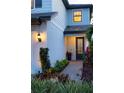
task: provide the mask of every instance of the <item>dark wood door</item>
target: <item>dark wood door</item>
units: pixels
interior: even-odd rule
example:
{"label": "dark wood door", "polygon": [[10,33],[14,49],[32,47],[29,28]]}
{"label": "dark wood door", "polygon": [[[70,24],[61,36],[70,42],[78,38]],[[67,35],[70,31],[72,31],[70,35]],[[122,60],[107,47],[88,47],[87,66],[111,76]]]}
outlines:
{"label": "dark wood door", "polygon": [[76,37],[76,60],[81,60],[82,58],[82,54],[84,51],[84,37]]}

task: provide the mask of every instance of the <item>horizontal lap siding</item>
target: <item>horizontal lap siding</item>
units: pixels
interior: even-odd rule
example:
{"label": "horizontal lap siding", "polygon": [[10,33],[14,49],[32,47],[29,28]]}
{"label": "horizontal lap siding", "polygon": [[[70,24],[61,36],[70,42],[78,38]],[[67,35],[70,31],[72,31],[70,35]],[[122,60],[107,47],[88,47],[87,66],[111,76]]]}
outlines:
{"label": "horizontal lap siding", "polygon": [[63,30],[63,32],[66,26],[66,12],[67,12],[65,7],[62,1],[63,0],[52,0],[52,10],[53,12],[57,12],[57,15],[56,16],[52,18],[52,21],[60,26]]}
{"label": "horizontal lap siding", "polygon": [[32,9],[32,11],[30,12],[34,13],[38,13],[51,12],[52,10],[52,0],[42,0],[42,8],[38,8]]}

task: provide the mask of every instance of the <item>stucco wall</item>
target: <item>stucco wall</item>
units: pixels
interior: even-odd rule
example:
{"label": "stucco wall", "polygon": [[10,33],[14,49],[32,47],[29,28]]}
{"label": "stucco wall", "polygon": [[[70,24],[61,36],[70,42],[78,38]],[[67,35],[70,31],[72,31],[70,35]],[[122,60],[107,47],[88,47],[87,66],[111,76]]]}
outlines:
{"label": "stucco wall", "polygon": [[64,45],[64,37],[63,32],[66,26],[66,10],[62,1],[60,0],[52,0],[52,12],[56,12],[58,13],[54,16],[52,16],[52,19],[48,22],[47,23],[47,45],[49,49],[49,53],[51,64],[53,67],[54,65],[55,64],[57,60],[62,60],[64,57],[65,59],[64,48],[65,50]]}
{"label": "stucco wall", "polygon": [[47,45],[49,49],[49,53],[51,64],[53,67],[54,65],[55,64],[57,60],[61,60],[61,59],[65,58],[64,51],[65,47],[64,49],[64,39],[63,30],[62,30],[56,26],[56,25],[49,21],[47,25],[48,25],[47,32]]}
{"label": "stucco wall", "polygon": [[67,51],[72,53],[72,60],[76,60],[76,52],[75,54],[76,50],[76,47],[75,49],[76,44],[75,39],[76,41],[75,36],[67,36],[69,37],[65,37],[65,45],[66,49],[65,54]]}
{"label": "stucco wall", "polygon": [[[31,40],[32,38],[31,43],[31,73],[33,74],[34,73],[38,73],[36,72],[41,71],[41,66],[40,62],[39,53],[40,47],[47,47],[47,32],[46,34],[47,29],[46,31],[47,27],[46,23],[41,24],[43,25],[32,25],[31,28],[32,32],[31,30]],[[41,35],[42,42],[38,42],[37,35],[39,32]]]}
{"label": "stucco wall", "polygon": [[[67,12],[67,25],[73,26],[74,25],[89,25],[90,23],[90,9],[89,8],[86,8],[82,9],[68,9]],[[73,22],[73,12],[76,10],[81,10],[82,12],[82,22]]]}

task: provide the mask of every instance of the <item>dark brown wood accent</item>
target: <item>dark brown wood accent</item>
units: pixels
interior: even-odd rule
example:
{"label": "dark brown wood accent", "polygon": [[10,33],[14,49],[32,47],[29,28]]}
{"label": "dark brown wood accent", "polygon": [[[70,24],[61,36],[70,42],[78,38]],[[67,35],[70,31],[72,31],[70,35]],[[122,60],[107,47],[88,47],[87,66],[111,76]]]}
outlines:
{"label": "dark brown wood accent", "polygon": [[42,23],[40,22],[36,19],[32,19],[34,20],[31,20],[31,25],[40,25]]}
{"label": "dark brown wood accent", "polygon": [[45,22],[45,20],[35,19],[31,19],[31,25],[41,25],[43,23],[41,22]]}
{"label": "dark brown wood accent", "polygon": [[80,54],[78,54],[78,39],[82,39],[82,42],[83,46],[82,44],[83,48],[83,53],[85,49],[84,50],[85,46],[84,41],[84,37],[76,37],[76,60],[81,60],[82,53]]}

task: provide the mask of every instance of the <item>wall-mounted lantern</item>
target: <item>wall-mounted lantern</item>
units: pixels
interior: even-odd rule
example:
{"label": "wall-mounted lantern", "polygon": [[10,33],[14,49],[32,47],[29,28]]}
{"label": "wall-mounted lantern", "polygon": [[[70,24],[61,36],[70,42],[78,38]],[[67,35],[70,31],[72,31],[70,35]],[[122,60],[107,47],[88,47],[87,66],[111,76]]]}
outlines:
{"label": "wall-mounted lantern", "polygon": [[42,41],[41,36],[40,32],[39,34],[38,32],[37,37],[38,41],[41,42]]}

